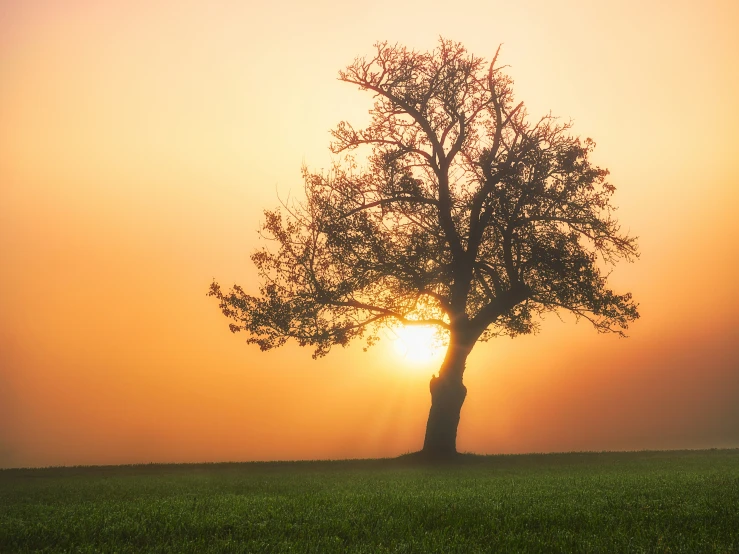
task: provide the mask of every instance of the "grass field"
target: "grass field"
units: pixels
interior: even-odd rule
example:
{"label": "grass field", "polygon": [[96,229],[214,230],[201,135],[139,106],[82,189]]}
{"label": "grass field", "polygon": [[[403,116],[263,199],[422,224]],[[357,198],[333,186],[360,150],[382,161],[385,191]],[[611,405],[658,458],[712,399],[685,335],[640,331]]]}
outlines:
{"label": "grass field", "polygon": [[739,450],[668,452],[600,453],[500,456],[466,456],[458,463],[441,466],[422,465],[408,459],[320,462],[121,466],[0,470],[0,552],[446,552],[739,552]]}

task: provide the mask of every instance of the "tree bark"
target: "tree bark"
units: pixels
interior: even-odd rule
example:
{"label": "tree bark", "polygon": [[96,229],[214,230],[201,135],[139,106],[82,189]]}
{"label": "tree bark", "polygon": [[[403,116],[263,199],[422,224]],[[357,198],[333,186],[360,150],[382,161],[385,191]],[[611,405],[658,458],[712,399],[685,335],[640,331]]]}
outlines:
{"label": "tree bark", "polygon": [[430,389],[432,401],[427,424],[423,452],[430,457],[446,457],[453,456],[457,453],[456,446],[457,430],[460,418],[461,409],[466,396],[467,390],[462,380],[466,359],[472,348],[452,341],[438,376],[432,376],[430,383]]}

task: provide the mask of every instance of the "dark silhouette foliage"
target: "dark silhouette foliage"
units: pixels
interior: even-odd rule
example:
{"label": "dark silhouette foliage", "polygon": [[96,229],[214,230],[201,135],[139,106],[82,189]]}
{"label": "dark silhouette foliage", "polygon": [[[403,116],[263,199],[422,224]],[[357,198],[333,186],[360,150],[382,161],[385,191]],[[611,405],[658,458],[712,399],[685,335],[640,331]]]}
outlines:
{"label": "dark silhouette foliage", "polygon": [[[344,345],[361,336],[371,346],[383,325],[437,325],[448,344],[448,353],[437,378],[432,379],[432,402],[444,413],[460,409],[467,389],[461,384],[465,360],[475,343],[502,335],[514,336],[536,331],[541,314],[564,309],[591,322],[598,332],[623,333],[639,313],[629,293],[617,294],[607,286],[608,266],[621,259],[631,260],[637,256],[636,240],[621,231],[610,202],[615,188],[607,181],[608,170],[593,165],[589,159],[596,143],[570,135],[571,124],[549,115],[531,121],[522,102],[514,102],[511,79],[498,64],[498,50],[490,63],[467,52],[461,44],[442,39],[432,52],[418,52],[380,42],[372,58],[358,58],[338,78],[374,95],[369,126],[359,129],[343,121],[332,132],[331,152],[341,155],[330,171],[316,173],[304,168],[305,198],[266,212],[263,233],[268,245],[251,256],[263,282],[256,297],[235,286],[227,293],[214,281],[209,293],[217,298],[234,331],[247,331],[247,341],[265,350],[284,344],[290,338],[314,349],[314,356],[323,356],[335,345]],[[443,382],[456,390],[454,401],[441,401],[433,389]],[[453,450],[457,423],[453,421],[453,433],[439,449]],[[361,147],[367,158],[360,163],[352,153]],[[430,449],[428,428],[425,450]]]}

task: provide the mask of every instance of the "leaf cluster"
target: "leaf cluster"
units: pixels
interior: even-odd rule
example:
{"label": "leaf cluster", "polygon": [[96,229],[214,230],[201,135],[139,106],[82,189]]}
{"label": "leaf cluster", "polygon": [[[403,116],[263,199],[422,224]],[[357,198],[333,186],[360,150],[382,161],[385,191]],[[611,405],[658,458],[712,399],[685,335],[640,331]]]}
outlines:
{"label": "leaf cluster", "polygon": [[[209,293],[219,299],[222,312],[234,321],[232,331],[247,330],[250,341],[267,350],[291,338],[314,347],[318,356],[359,336],[373,344],[381,327],[389,323],[436,325],[446,335],[470,344],[496,336],[535,332],[539,316],[548,311],[567,310],[590,321],[598,331],[622,333],[639,314],[630,294],[617,294],[608,287],[608,267],[621,259],[632,260],[638,255],[635,238],[621,232],[611,201],[615,188],[607,180],[608,172],[589,161],[596,143],[570,135],[571,124],[548,115],[531,122],[523,103],[514,103],[512,80],[497,63],[499,48],[491,62],[469,54],[461,44],[442,39],[432,52],[419,52],[387,43],[376,43],[373,57],[356,59],[338,78],[373,94],[370,124],[362,129],[342,121],[332,132],[331,150],[339,157],[329,172],[312,172],[304,167],[305,198],[266,212],[262,231],[266,245],[251,256],[261,277],[259,296],[251,296],[237,286],[225,294],[215,281]],[[366,164],[357,164],[354,151],[367,152]]]}

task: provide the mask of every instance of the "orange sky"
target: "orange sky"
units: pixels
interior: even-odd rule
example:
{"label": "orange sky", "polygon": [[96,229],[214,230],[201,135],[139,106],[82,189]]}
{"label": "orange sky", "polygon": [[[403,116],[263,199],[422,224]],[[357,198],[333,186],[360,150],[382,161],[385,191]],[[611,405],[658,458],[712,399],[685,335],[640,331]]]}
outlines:
{"label": "orange sky", "polygon": [[439,35],[461,41],[475,54],[490,56],[502,41],[502,56],[531,115],[551,112],[575,120],[575,133],[597,140],[596,161],[610,169],[622,224],[640,237],[641,261],[614,270],[616,289],[633,291],[643,313],[626,340],[599,335],[586,325],[549,317],[538,336],[490,341],[473,351],[465,378],[469,391],[459,430],[458,449],[480,453],[739,446],[739,218],[739,101],[739,5],[736,1],[510,2],[490,1],[447,3],[381,1],[372,3],[316,2],[275,3],[151,1],[131,2],[0,0],[0,467],[50,465],[392,456],[421,448],[429,403],[428,380],[439,361],[414,364],[399,357],[388,341],[364,354],[359,344],[318,361],[294,345],[265,354],[230,333],[207,290],[212,278],[253,288],[255,273],[247,257],[255,247],[262,209],[275,206],[278,195],[301,192],[300,166],[328,167],[328,130],[343,119],[362,124],[371,98],[336,80],[337,72],[382,39],[432,49]]}

